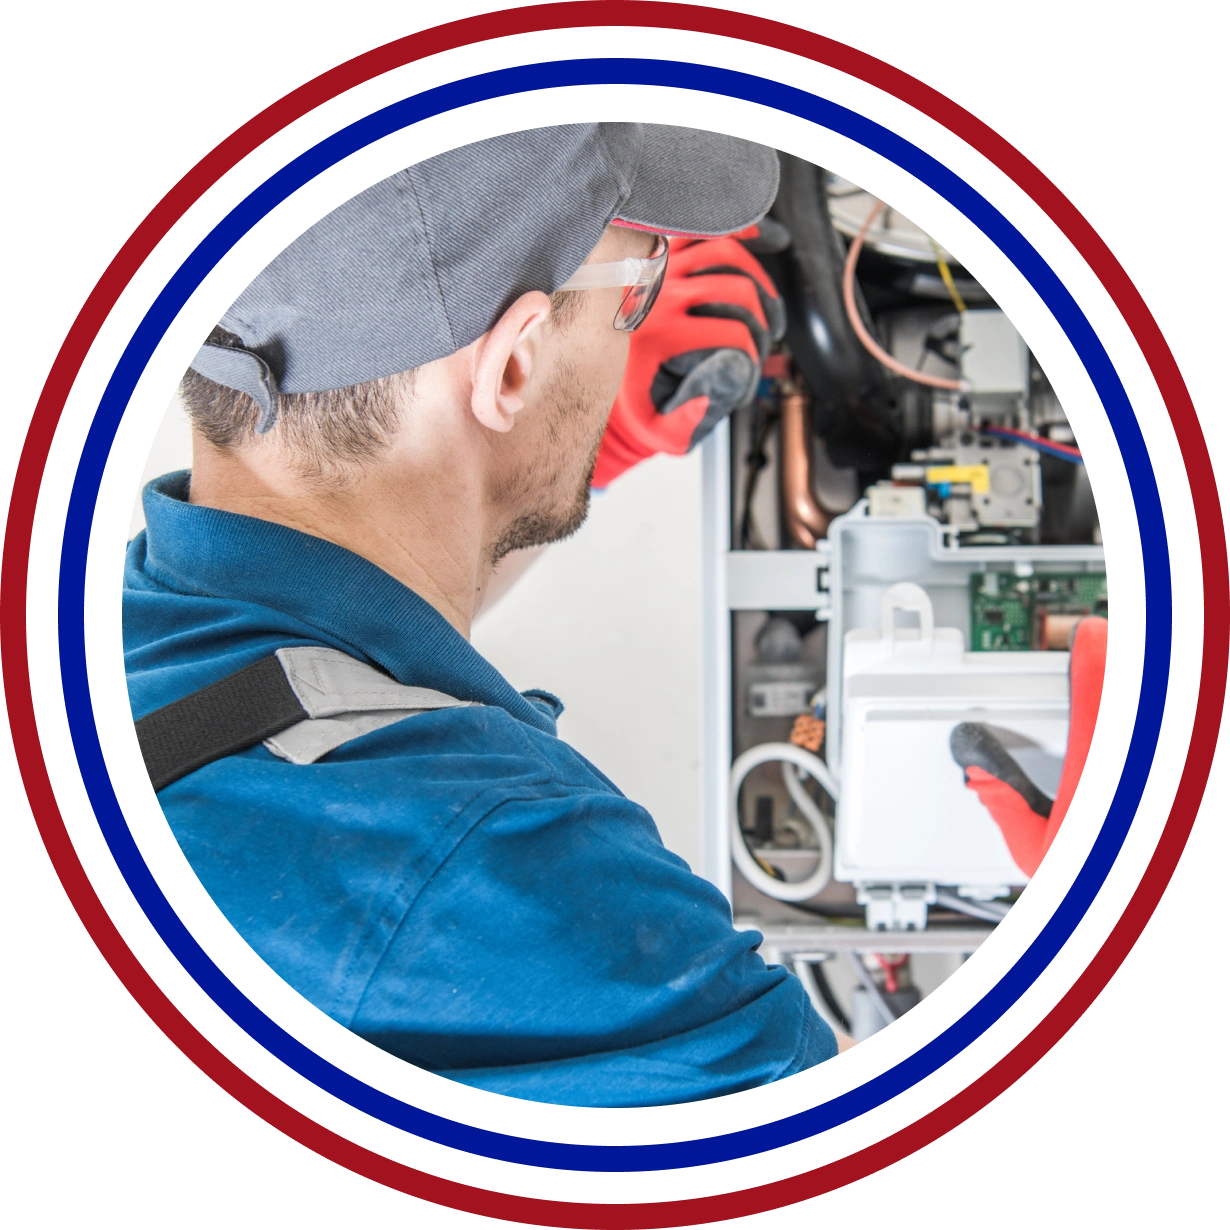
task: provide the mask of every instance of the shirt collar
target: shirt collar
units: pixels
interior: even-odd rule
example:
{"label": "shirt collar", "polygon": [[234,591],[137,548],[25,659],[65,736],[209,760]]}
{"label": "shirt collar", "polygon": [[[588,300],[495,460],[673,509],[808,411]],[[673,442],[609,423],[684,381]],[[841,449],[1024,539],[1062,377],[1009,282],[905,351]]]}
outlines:
{"label": "shirt collar", "polygon": [[146,568],[161,584],[180,592],[259,604],[311,625],[404,683],[429,687],[463,699],[503,708],[519,720],[553,735],[562,706],[551,694],[535,691],[524,697],[434,608],[405,585],[364,558],[336,544],[272,522],[188,503],[190,472],[180,471],[149,482],[142,495],[146,522]]}

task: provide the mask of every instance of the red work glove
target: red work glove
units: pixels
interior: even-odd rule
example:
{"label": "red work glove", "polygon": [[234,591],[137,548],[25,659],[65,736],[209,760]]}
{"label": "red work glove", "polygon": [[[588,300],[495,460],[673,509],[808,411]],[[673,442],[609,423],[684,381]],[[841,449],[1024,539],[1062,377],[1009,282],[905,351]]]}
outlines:
{"label": "red work glove", "polygon": [[1099,617],[1082,618],[1074,630],[1069,668],[1070,690],[1070,719],[1067,750],[1056,798],[1050,801],[1030,780],[988,727],[980,723],[963,723],[955,728],[949,741],[953,757],[964,770],[968,787],[974,790],[1000,828],[1014,861],[1025,874],[1032,877],[1062,824],[1084,767],[1098,712],[1105,670],[1108,621]]}
{"label": "red work glove", "polygon": [[600,489],[641,460],[660,452],[681,455],[702,440],[723,417],[753,399],[770,345],[785,333],[784,305],[763,268],[739,238],[765,249],[781,242],[785,229],[768,220],[735,236],[706,240],[672,239],[667,270],[659,296],[647,319],[631,337],[629,360],[598,457],[592,484]]}

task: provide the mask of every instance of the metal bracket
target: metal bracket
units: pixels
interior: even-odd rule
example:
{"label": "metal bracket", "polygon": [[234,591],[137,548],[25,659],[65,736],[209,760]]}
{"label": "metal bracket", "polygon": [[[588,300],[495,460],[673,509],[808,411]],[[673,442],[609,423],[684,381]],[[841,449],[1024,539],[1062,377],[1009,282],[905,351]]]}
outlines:
{"label": "metal bracket", "polygon": [[830,581],[831,547],[827,540],[821,540],[813,551],[733,551],[725,554],[727,610],[813,610],[821,620],[828,618],[832,603],[829,587]]}

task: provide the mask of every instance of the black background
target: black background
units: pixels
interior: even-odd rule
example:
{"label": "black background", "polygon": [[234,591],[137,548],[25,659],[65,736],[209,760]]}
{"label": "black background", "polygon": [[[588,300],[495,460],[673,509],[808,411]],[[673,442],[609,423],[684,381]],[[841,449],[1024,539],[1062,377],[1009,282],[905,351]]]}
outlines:
{"label": "black background", "polygon": [[[88,1214],[103,1205],[132,1220],[333,1212],[401,1215],[398,1199],[302,1153],[215,1091],[151,1029],[97,960],[56,888],[37,841],[23,841],[18,830],[18,961],[10,983],[12,1117],[23,1153],[14,1170],[17,1185],[57,1215]],[[1180,1185],[1185,1205],[1202,1197],[1208,1121],[1218,1119],[1214,1074],[1220,1070],[1221,947],[1198,917],[1211,877],[1188,861],[1164,910],[1117,984],[1063,1048],[1005,1101],[935,1150],[800,1218],[879,1211],[973,1221],[1062,1216],[1137,1215]],[[337,34],[289,16],[276,37],[220,10],[192,10],[192,34],[147,36],[115,21],[51,28],[26,38],[25,97],[10,158],[11,297],[31,306],[16,328],[28,390],[34,390],[74,305],[140,212],[226,129],[306,74],[387,36],[387,32]],[[1199,380],[1197,337],[1220,306],[1217,245],[1204,252],[1187,240],[1206,219],[1214,236],[1222,207],[1206,157],[1225,142],[1201,76],[1213,71],[1212,54],[1194,49],[1182,30],[1079,31],[1043,23],[1023,9],[988,11],[996,29],[930,9],[930,21],[868,20],[839,34],[948,89],[1019,141],[1101,224],[1161,316],[1194,381]]]}

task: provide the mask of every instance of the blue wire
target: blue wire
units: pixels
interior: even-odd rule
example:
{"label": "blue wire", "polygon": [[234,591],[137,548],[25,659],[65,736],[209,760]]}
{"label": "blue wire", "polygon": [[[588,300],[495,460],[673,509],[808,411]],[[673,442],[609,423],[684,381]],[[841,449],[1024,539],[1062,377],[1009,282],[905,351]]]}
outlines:
{"label": "blue wire", "polygon": [[1039,451],[1077,465],[1084,465],[1082,457],[1055,447],[1045,441],[1022,437],[1016,434],[992,427],[984,427],[980,429],[981,434],[987,435],[1008,440],[1031,447]]}

